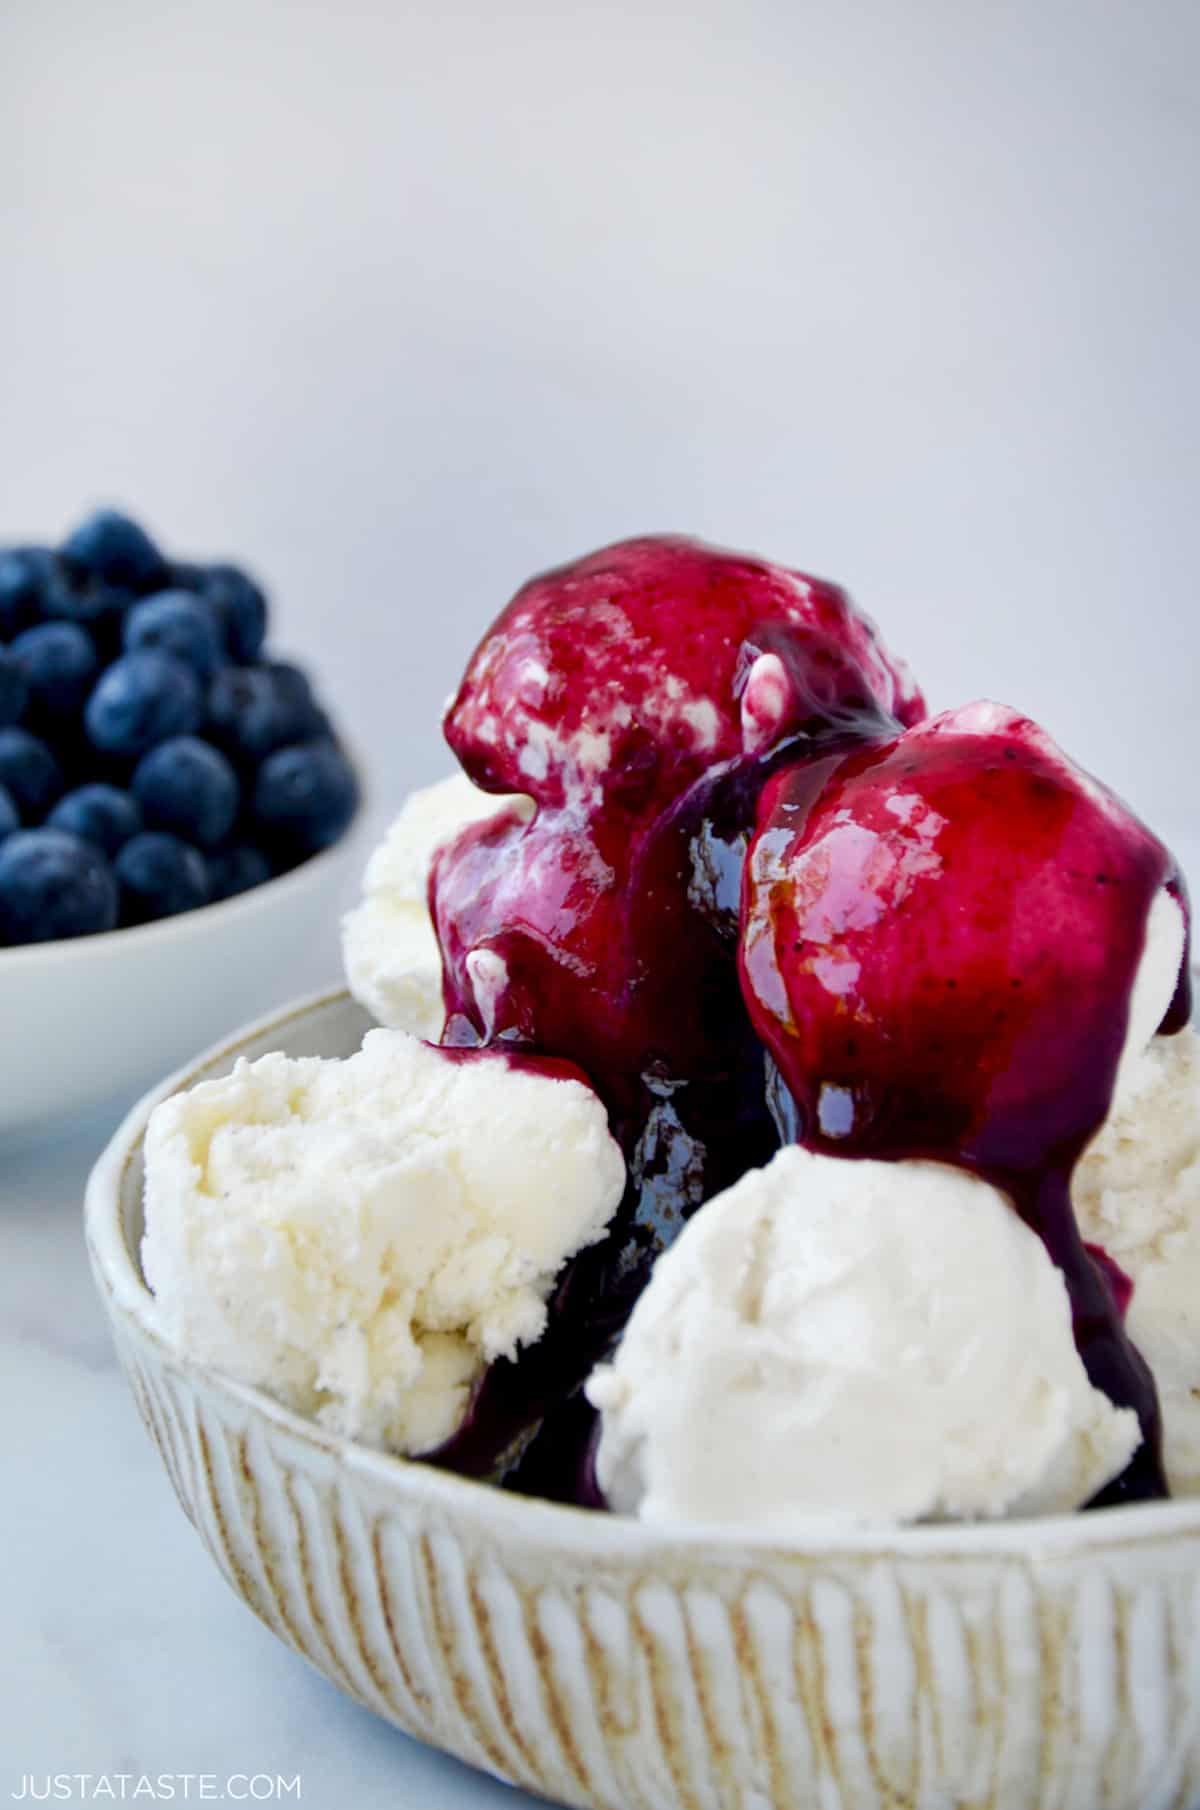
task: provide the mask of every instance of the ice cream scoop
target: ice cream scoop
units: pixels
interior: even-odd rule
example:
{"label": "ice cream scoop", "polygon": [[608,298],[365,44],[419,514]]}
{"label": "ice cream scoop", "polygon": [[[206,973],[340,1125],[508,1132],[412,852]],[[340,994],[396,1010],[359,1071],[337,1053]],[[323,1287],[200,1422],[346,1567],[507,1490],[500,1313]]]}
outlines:
{"label": "ice cream scoop", "polygon": [[155,1297],[155,1326],[170,1343],[344,1434],[409,1454],[433,1448],[457,1430],[488,1364],[509,1362],[541,1334],[558,1274],[567,1258],[602,1237],[621,1196],[625,1169],[599,1101],[576,1070],[497,1052],[443,1052],[399,1031],[378,1030],[346,1061],[268,1055],[157,1106],[146,1132],[144,1271]]}
{"label": "ice cream scoop", "polygon": [[750,1016],[778,1068],[777,1109],[786,1134],[813,1148],[852,1157],[932,1159],[961,1167],[1000,1188],[1041,1238],[1068,1285],[1079,1348],[1091,1379],[1116,1404],[1138,1410],[1144,1436],[1133,1463],[1112,1490],[1121,1499],[1163,1492],[1154,1383],[1121,1324],[1126,1285],[1100,1254],[1085,1249],[1070,1204],[1071,1173],[1112,1107],[1153,912],[1167,913],[1168,957],[1154,960],[1156,996],[1137,1010],[1149,1030],[1177,1031],[1189,1017],[1182,882],[1167,850],[1119,801],[1067,759],[1042,730],[1012,711],[982,703],[951,712],[853,754],[778,772],[765,788],[745,874],[740,964]]}
{"label": "ice cream scoop", "polygon": [[[711,766],[744,751],[742,694],[758,633],[771,626],[817,632],[853,659],[879,708],[904,723],[918,720],[925,708],[907,668],[884,648],[874,627],[840,587],[789,568],[676,535],[625,540],[528,581],[505,608],[474,653],[446,719],[446,737],[470,777],[487,791],[527,792],[545,807],[575,802],[589,810],[611,797],[627,807],[661,809]],[[756,706],[776,711],[759,674]],[[751,696],[751,739],[762,734]]]}
{"label": "ice cream scoop", "polygon": [[471,825],[436,855],[430,901],[444,966],[448,1043],[504,1043],[569,1058],[584,1068],[604,1101],[629,1165],[629,1193],[606,1249],[586,1257],[570,1278],[571,1311],[552,1312],[548,1341],[562,1340],[544,1366],[565,1396],[580,1382],[620,1326],[654,1256],[701,1201],[771,1155],[779,1139],[766,1106],[763,1057],[739,992],[735,956],[741,866],[758,792],[777,760],[808,761],[891,735],[922,706],[909,677],[840,589],[778,566],[673,537],[626,542],[530,582],[502,613],[474,656],[446,718],[446,738],[477,785],[532,795],[536,814]]}
{"label": "ice cream scoop", "polygon": [[459,772],[436,784],[411,793],[368,862],[363,883],[363,899],[344,917],[342,929],[343,962],[349,988],[381,1025],[402,1030],[435,1042],[440,1038],[444,1017],[441,955],[428,909],[429,880],[435,853],[470,823],[499,818],[516,821],[533,813],[530,799],[504,799],[483,792]]}
{"label": "ice cream scoop", "polygon": [[508,1040],[584,1063],[619,1125],[631,1156],[655,1104],[706,1078],[727,1102],[742,1067],[745,1023],[732,962],[740,863],[758,789],[783,749],[796,761],[890,731],[922,707],[905,669],[881,648],[872,626],[838,588],[780,567],[675,537],[628,541],[530,582],[505,609],[473,657],[446,718],[446,739],[478,786],[530,793],[538,806],[532,821],[480,825],[439,853],[431,898],[446,974],[447,1038],[459,1042]]}
{"label": "ice cream scoop", "polygon": [[1153,1372],[1162,1408],[1165,1466],[1172,1494],[1200,1494],[1200,1039],[1191,1027],[1175,1035],[1155,1038],[1127,1059],[1112,1114],[1076,1167],[1071,1195],[1083,1237],[1105,1250],[1134,1285],[1127,1316],[1128,1332]]}
{"label": "ice cream scoop", "polygon": [[1141,1436],[1135,1413],[1117,1408],[1090,1383],[1073,1342],[1068,1290],[1041,1243],[990,1184],[945,1164],[840,1160],[792,1146],[704,1206],[663,1256],[635,1308],[614,1362],[591,1377],[587,1393],[602,1413],[596,1472],[611,1507],[650,1521],[725,1525],[787,1538],[813,1523],[857,1525],[1062,1511],[1078,1507],[1125,1467]]}

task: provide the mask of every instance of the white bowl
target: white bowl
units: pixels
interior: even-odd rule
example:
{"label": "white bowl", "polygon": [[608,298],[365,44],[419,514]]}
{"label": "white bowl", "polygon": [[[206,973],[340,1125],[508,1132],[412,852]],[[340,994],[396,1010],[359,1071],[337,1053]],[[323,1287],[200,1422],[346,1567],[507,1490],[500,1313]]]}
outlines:
{"label": "white bowl", "polygon": [[495,1775],[567,1804],[615,1810],[1161,1810],[1200,1806],[1200,1500],[1033,1521],[829,1536],[788,1547],[691,1532],[652,1530],[630,1520],[529,1501],[339,1439],[174,1351],[156,1335],[139,1263],[142,1135],[150,1109],[163,1095],[277,1047],[291,1054],[350,1054],[369,1020],[342,994],[311,1001],[256,1025],[157,1089],[127,1117],[92,1174],[85,1205],[90,1256],[125,1371],[181,1503],[229,1583],[267,1625],[343,1690],[405,1730]]}
{"label": "white bowl", "polygon": [[338,970],[337,919],[361,862],[361,811],[339,842],[287,874],[234,898],[147,925],[69,940],[0,949],[0,1138],[46,1131],[54,1122],[124,1094],[125,1099],[200,1048],[292,995],[298,974],[312,971],[313,951],[329,951],[311,984]]}

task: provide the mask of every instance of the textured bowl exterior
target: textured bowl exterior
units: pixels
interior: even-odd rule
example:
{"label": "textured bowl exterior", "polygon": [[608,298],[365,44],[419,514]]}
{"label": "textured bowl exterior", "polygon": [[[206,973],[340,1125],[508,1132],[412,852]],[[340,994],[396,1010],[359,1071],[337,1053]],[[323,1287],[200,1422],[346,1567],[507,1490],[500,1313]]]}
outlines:
{"label": "textured bowl exterior", "polygon": [[91,1257],[125,1371],[181,1504],[228,1581],[264,1622],[343,1690],[410,1733],[554,1801],[613,1810],[1197,1810],[1200,1794],[1200,1503],[1184,1502],[1034,1522],[816,1537],[786,1549],[713,1534],[667,1533],[625,1520],[522,1500],[339,1440],[169,1349],[155,1333],[138,1267],[141,1132],[154,1097],[270,1047],[341,1055],[356,1046],[365,1021],[344,995],[310,1003],[217,1051],[132,1113],[93,1173],[86,1206]]}

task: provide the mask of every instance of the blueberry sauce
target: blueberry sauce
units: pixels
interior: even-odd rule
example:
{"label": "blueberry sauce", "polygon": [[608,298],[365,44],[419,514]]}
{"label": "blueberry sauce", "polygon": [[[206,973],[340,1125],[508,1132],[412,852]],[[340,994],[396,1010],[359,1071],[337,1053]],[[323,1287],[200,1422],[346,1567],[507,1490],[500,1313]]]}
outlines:
{"label": "blueberry sauce", "polygon": [[447,718],[447,738],[471,777],[486,789],[532,794],[538,807],[531,821],[510,809],[467,829],[436,858],[429,901],[444,962],[447,1046],[494,1044],[578,1063],[605,1103],[630,1176],[610,1237],[567,1266],[551,1304],[547,1334],[516,1363],[492,1365],[460,1430],[431,1458],[476,1475],[510,1467],[513,1486],[578,1500],[592,1421],[577,1388],[618,1336],[657,1255],[696,1206],[772,1155],[780,1137],[767,1103],[765,1055],[742,1002],[736,960],[741,868],[761,787],[780,763],[827,762],[920,716],[921,697],[841,590],[814,579],[685,540],[653,539],[626,543],[526,585],[476,652]]}
{"label": "blueberry sauce", "polygon": [[762,629],[798,629],[822,637],[858,667],[870,696],[904,725],[924,716],[924,704],[904,665],[886,652],[872,623],[838,586],[796,571],[682,537],[652,536],[622,542],[529,581],[506,606],[473,655],[445,720],[446,739],[471,778],[485,791],[523,791],[545,807],[575,802],[590,816],[603,815],[610,802],[653,817],[714,765],[746,750],[742,688],[747,648]]}
{"label": "blueberry sauce", "polygon": [[[839,1156],[933,1159],[966,1168],[1007,1193],[1063,1274],[1072,1304],[1076,1342],[1090,1379],[1114,1402],[1137,1410],[1145,1437],[1128,1468],[1096,1501],[1128,1501],[1165,1495],[1157,1398],[1151,1375],[1123,1329],[1129,1279],[1080,1238],[1069,1194],[1074,1165],[1109,1113],[1151,906],[1165,884],[1187,913],[1185,888],[1167,850],[1113,797],[1077,769],[1027,720],[993,706],[972,706],[829,762],[780,769],[764,788],[743,881],[740,973],[751,1018],[776,1067],[771,1093],[784,1135]],[[1187,957],[1163,1031],[1178,1030],[1191,1016]]]}

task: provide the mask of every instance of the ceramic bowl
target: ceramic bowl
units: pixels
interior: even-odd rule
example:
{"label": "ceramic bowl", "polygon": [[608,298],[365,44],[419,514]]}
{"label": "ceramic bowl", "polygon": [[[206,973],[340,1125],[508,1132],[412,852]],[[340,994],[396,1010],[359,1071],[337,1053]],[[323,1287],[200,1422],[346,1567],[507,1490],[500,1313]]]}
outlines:
{"label": "ceramic bowl", "polygon": [[342,1689],[401,1728],[491,1773],[563,1804],[620,1810],[1191,1810],[1200,1803],[1200,1500],[1033,1521],[824,1536],[784,1546],[636,1522],[525,1500],[341,1440],[172,1350],[155,1334],[139,1262],[142,1136],[150,1108],[167,1093],[271,1049],[342,1056],[354,1050],[368,1021],[344,994],[318,999],[261,1022],[161,1086],[129,1115],[91,1176],[86,1213],[91,1261],[138,1406],[184,1509],[228,1582],[266,1624]]}
{"label": "ceramic bowl", "polygon": [[[288,873],[235,898],[143,926],[57,942],[0,949],[0,1024],[20,1030],[0,1043],[0,1139],[45,1133],[54,1123],[124,1094],[126,1100],[195,1050],[293,995],[298,973],[311,972],[313,984],[338,968],[337,922],[340,906],[349,903],[362,858],[361,813],[337,844]],[[328,954],[314,973],[314,951]]]}

